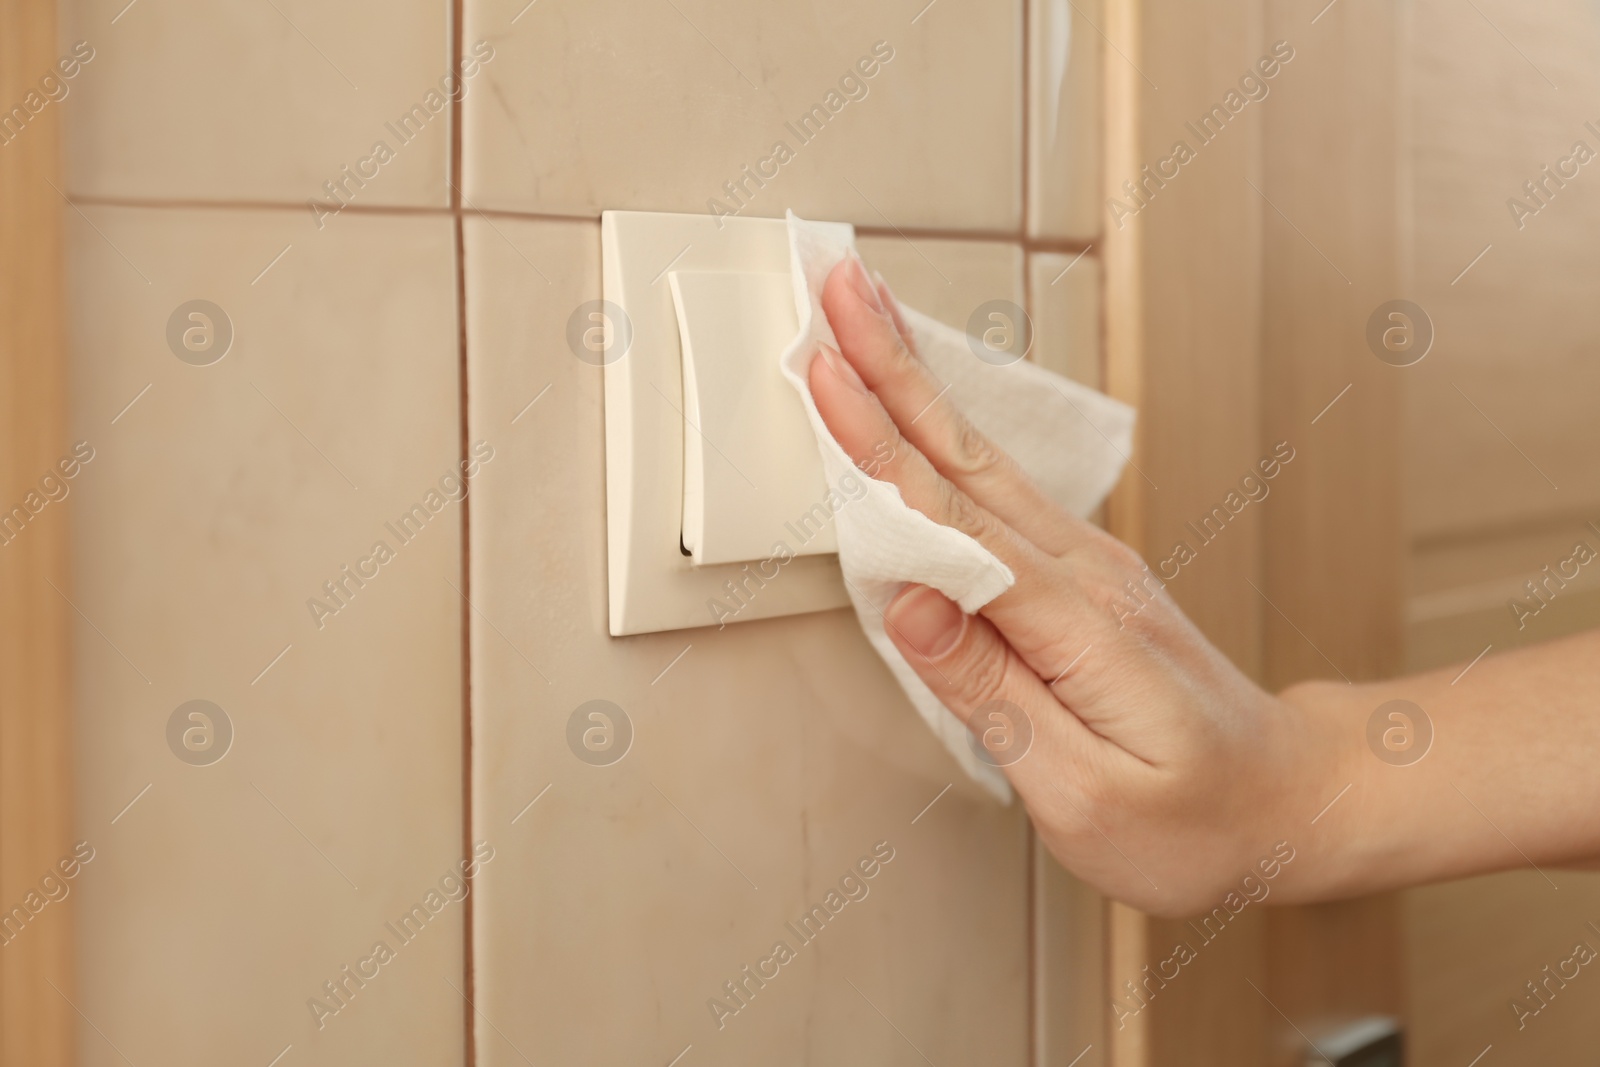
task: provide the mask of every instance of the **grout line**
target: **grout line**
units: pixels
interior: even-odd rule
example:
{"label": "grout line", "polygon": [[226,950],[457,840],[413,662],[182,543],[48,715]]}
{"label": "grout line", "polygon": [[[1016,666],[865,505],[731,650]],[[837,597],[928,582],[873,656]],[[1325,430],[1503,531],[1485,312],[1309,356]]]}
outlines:
{"label": "grout line", "polygon": [[[471,594],[471,504],[463,497],[461,509],[460,547],[461,555],[460,578],[465,595],[461,607],[461,661],[462,822],[464,855],[472,855],[473,815],[473,744],[471,656],[472,621]],[[466,321],[466,290],[463,219],[458,215],[454,221],[456,268],[456,301],[458,314],[460,442],[462,462],[468,459],[470,437]],[[475,995],[475,962],[474,943],[475,907],[470,894],[463,902],[463,981],[468,997]],[[475,1021],[469,1001],[465,1022],[465,1067],[476,1067]]]}
{"label": "grout line", "polygon": [[[1090,239],[1029,236],[1023,231],[970,228],[906,226],[897,229],[860,223],[854,227],[858,236],[898,238],[903,235],[915,239],[1017,244],[1027,253],[1056,253],[1072,255],[1088,252],[1091,258],[1098,258],[1099,234]],[[67,194],[69,205],[159,210],[242,211],[304,212],[305,204],[275,201],[141,198]],[[447,206],[347,204],[340,213],[385,217],[462,217],[469,211],[458,202]],[[571,223],[598,223],[599,215],[474,207],[470,213],[493,219]],[[459,182],[452,183],[451,201],[459,201]]]}
{"label": "grout line", "polygon": [[[465,244],[461,186],[463,165],[463,116],[462,97],[452,98],[450,115],[449,202],[453,228],[458,336],[459,445],[461,461],[469,459],[471,430],[470,419]],[[461,643],[462,849],[464,857],[472,855],[474,815],[473,750],[471,559],[471,501],[462,499],[460,514],[460,579],[464,602],[460,605]],[[476,1020],[472,1002],[476,996],[476,967],[475,950],[476,894],[469,893],[463,903],[462,979],[464,994],[463,1019],[463,1067],[476,1066]],[[451,0],[452,66],[459,81],[464,54],[464,0]]]}
{"label": "grout line", "polygon": [[1089,239],[1028,236],[1025,231],[996,230],[979,228],[965,229],[946,227],[903,226],[898,229],[868,224],[857,224],[853,227],[859,237],[899,238],[903,235],[917,239],[1001,243],[1019,245],[1028,253],[1055,252],[1065,254],[1077,254],[1093,248],[1099,241],[1099,235]]}
{"label": "grout line", "polygon": [[[75,195],[68,193],[68,203],[76,205],[132,208],[197,210],[298,212],[307,210],[303,202],[181,198],[152,198],[91,195]],[[380,205],[348,203],[339,213],[378,215],[450,215],[454,211],[446,206]]]}
{"label": "grout line", "polygon": [[[449,198],[452,211],[459,215],[462,200],[461,185],[464,155],[463,115],[464,93],[452,95],[450,118]],[[464,58],[464,0],[453,0],[451,13],[453,65],[458,84],[462,84],[460,74]],[[470,994],[474,991],[469,987],[466,991]],[[469,1055],[468,1067],[472,1062]]]}

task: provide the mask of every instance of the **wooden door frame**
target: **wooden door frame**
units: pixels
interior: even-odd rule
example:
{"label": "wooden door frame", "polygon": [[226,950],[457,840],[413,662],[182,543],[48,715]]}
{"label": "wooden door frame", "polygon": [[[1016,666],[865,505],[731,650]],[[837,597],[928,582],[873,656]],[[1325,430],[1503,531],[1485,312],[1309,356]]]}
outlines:
{"label": "wooden door frame", "polygon": [[[1330,10],[1287,0],[1200,0],[1183,4],[1106,0],[1105,127],[1104,188],[1138,211],[1105,227],[1105,375],[1108,391],[1140,409],[1135,461],[1108,506],[1108,527],[1150,559],[1162,556],[1185,521],[1201,513],[1280,439],[1295,444],[1299,458],[1249,524],[1233,525],[1169,591],[1203,630],[1249,674],[1271,689],[1313,676],[1384,677],[1400,669],[1402,586],[1398,381],[1363,347],[1364,322],[1372,307],[1399,295],[1397,18],[1393,5],[1347,3]],[[1118,1067],[1169,1065],[1300,1065],[1304,1043],[1298,1034],[1368,1014],[1404,1015],[1398,905],[1392,894],[1357,901],[1245,912],[1193,967],[1204,971],[1167,986],[1131,1022],[1109,1026],[1110,1063]],[[1142,205],[1123,191],[1190,134],[1185,129],[1280,39],[1296,51],[1246,121],[1231,124],[1164,185],[1148,183]],[[1108,1001],[1187,936],[1183,927],[1112,903],[1108,920]]]}
{"label": "wooden door frame", "polygon": [[[71,618],[66,513],[60,506],[48,509],[0,543],[0,915],[21,904],[62,856],[71,854],[70,665]],[[60,107],[47,103],[0,146],[0,472],[0,511],[20,504],[68,447],[60,154]],[[0,1067],[64,1066],[72,1061],[72,916],[69,897],[28,923],[0,947]],[[15,106],[40,99],[38,80],[54,71],[58,57],[55,0],[0,0],[0,120]]]}

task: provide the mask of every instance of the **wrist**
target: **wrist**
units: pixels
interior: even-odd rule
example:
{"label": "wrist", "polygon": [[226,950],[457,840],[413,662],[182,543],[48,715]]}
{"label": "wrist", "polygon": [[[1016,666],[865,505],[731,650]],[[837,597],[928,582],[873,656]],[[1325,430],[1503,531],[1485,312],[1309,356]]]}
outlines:
{"label": "wrist", "polygon": [[1288,802],[1280,816],[1281,836],[1292,841],[1298,854],[1291,879],[1283,885],[1285,903],[1340,899],[1381,888],[1385,857],[1393,851],[1388,837],[1395,820],[1384,818],[1370,785],[1373,772],[1383,766],[1367,747],[1365,722],[1374,706],[1364,686],[1318,680],[1291,685],[1277,696],[1300,730],[1300,756],[1292,773]]}

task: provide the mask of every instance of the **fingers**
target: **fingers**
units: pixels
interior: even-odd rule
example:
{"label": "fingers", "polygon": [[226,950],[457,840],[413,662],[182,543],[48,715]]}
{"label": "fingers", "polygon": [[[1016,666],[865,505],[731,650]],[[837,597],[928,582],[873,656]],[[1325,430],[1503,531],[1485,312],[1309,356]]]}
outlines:
{"label": "fingers", "polygon": [[931,587],[912,585],[901,592],[884,613],[890,638],[929,689],[975,734],[974,752],[983,760],[999,767],[1026,793],[1066,771],[1070,781],[1073,767],[1082,765],[1093,747],[1105,743],[1059,703],[1046,685],[985,617],[964,615],[958,606]]}
{"label": "fingers", "polygon": [[1038,549],[948,481],[905,439],[880,402],[842,355],[824,344],[811,365],[810,383],[819,412],[850,459],[877,478],[896,484],[906,504],[939,524],[952,527],[980,542],[1016,572],[1020,581],[1023,574],[1037,571],[1043,559]]}
{"label": "fingers", "polygon": [[957,408],[941,383],[913,353],[909,331],[885,282],[870,282],[859,260],[851,256],[834,268],[824,287],[822,303],[845,357],[876,395],[903,436],[930,461],[938,472],[1030,541],[1052,555],[1060,555],[1084,538],[1088,527],[1048,498],[1007,454],[992,444]]}
{"label": "fingers", "polygon": [[843,356],[824,345],[810,368],[810,383],[818,410],[849,457],[874,477],[895,484],[906,504],[934,521],[971,536],[1012,569],[1015,585],[982,609],[1034,670],[1051,678],[1067,664],[1061,657],[1068,634],[1075,643],[1092,640],[1106,629],[1110,621],[1093,613],[1061,562],[1039,549],[941,475],[917,449],[904,439],[881,403]]}
{"label": "fingers", "polygon": [[874,272],[875,288],[882,304],[888,311],[902,342],[913,355],[918,355],[912,334],[906,323],[898,300],[880,273]]}

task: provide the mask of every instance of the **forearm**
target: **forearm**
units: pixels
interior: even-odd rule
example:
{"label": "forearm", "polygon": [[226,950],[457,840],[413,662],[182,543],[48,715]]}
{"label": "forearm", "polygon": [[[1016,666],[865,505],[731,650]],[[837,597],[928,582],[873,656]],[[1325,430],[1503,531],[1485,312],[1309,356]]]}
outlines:
{"label": "forearm", "polygon": [[[1462,675],[1463,663],[1441,671],[1372,684],[1309,683],[1286,690],[1282,698],[1306,717],[1330,803],[1348,783],[1349,789],[1312,823],[1304,823],[1304,863],[1297,872],[1292,895],[1306,899],[1331,898],[1518,867],[1550,871],[1600,856],[1600,635],[1599,631],[1509,653],[1487,656]],[[1369,744],[1368,719],[1390,700],[1408,700],[1422,709],[1432,727],[1432,745],[1420,760]],[[1402,720],[1380,724],[1402,730]]]}

